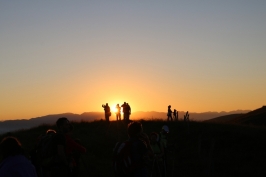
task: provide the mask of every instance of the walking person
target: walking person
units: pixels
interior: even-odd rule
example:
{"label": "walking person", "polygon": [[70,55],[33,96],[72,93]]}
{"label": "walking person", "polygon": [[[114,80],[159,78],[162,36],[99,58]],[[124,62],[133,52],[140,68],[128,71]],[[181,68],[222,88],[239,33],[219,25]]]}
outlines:
{"label": "walking person", "polygon": [[168,106],[168,111],[167,116],[168,116],[167,120],[168,122],[171,118],[171,121],[173,121],[172,114],[171,105]]}
{"label": "walking person", "polygon": [[176,109],[174,109],[173,116],[174,116],[174,120],[177,121],[177,113]]}

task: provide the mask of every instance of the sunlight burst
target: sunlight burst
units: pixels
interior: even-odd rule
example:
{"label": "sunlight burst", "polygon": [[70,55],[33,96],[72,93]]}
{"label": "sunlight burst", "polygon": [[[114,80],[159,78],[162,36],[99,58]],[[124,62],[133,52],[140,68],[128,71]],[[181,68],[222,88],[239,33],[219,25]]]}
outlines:
{"label": "sunlight burst", "polygon": [[117,110],[116,105],[112,105],[114,106],[111,106],[111,112],[115,112],[113,113],[117,112]]}

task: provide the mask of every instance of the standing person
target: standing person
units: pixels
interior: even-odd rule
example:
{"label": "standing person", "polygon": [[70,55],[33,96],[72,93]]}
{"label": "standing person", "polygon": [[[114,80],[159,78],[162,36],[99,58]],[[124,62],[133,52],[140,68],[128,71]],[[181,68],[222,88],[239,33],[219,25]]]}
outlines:
{"label": "standing person", "polygon": [[37,174],[35,168],[32,164],[24,155],[23,150],[21,146],[21,144],[17,138],[13,137],[6,137],[1,141],[0,146],[0,154],[2,157],[2,161],[0,165],[0,177],[37,177]]}
{"label": "standing person", "polygon": [[123,108],[124,116],[124,120],[127,125],[129,122],[129,117],[131,109],[128,103],[126,103]]}
{"label": "standing person", "polygon": [[105,114],[105,118],[108,123],[109,123],[109,118],[111,115],[110,107],[109,106],[107,102],[105,106],[103,103],[102,107],[104,108]]}
{"label": "standing person", "polygon": [[116,115],[117,121],[120,120],[121,120],[121,108],[118,103],[116,106]]}
{"label": "standing person", "polygon": [[71,171],[72,174],[70,174],[74,177],[78,176],[79,172],[80,163],[79,163],[81,156],[82,153],[86,153],[86,148],[81,145],[79,140],[75,139],[73,139],[71,135],[73,130],[73,126],[71,124],[70,129],[70,131],[65,134],[66,142],[66,147],[65,152],[66,150],[66,156],[67,156],[72,168]]}
{"label": "standing person", "polygon": [[75,167],[75,162],[73,158],[70,154],[74,150],[76,150],[82,152],[86,152],[86,149],[82,146],[74,142],[69,135],[69,133],[73,130],[73,126],[72,126],[67,118],[63,117],[61,117],[56,121],[56,125],[58,129],[58,130],[54,138],[55,148],[55,156],[52,168],[51,169],[51,177],[55,177],[62,176],[66,177],[75,176],[72,172]]}
{"label": "standing person", "polygon": [[149,173],[147,165],[149,157],[149,150],[151,149],[149,140],[148,136],[144,133],[143,132],[143,128],[141,123],[139,122],[131,122],[128,126],[128,132],[129,140],[131,143],[131,155],[133,163],[136,164],[135,168],[132,172],[131,177],[148,177]]}
{"label": "standing person", "polygon": [[159,135],[157,133],[153,132],[150,135],[150,141],[151,149],[154,155],[152,160],[153,162],[152,167],[151,174],[155,176],[162,177],[164,174],[164,163],[163,159],[164,155],[164,151],[163,147],[161,143],[157,141],[159,137]]}
{"label": "standing person", "polygon": [[117,177],[148,177],[149,175],[148,165],[149,161],[149,157],[153,156],[153,155],[150,144],[149,137],[144,133],[143,132],[142,124],[139,122],[131,122],[128,126],[127,130],[129,138],[127,141],[121,142],[117,142],[114,149],[113,148],[114,153],[113,164],[115,175]]}
{"label": "standing person", "polygon": [[129,104],[128,103],[126,104],[127,108],[126,111],[127,109],[127,123],[129,123],[130,119],[131,112],[131,108]]}
{"label": "standing person", "polygon": [[121,106],[123,109],[123,120],[126,121],[126,117],[125,112],[127,105],[127,103],[125,101]]}
{"label": "standing person", "polygon": [[172,115],[171,105],[168,106],[168,110],[167,117],[168,115],[167,121],[169,121],[171,117],[171,122],[173,120]]}
{"label": "standing person", "polygon": [[173,116],[174,116],[174,120],[177,121],[177,113],[176,109],[174,109]]}
{"label": "standing person", "polygon": [[163,156],[163,165],[164,169],[163,172],[164,176],[166,176],[167,164],[167,158],[168,148],[167,150],[168,145],[168,141],[169,127],[166,125],[164,125],[161,130],[159,134],[159,143],[160,143],[162,148],[163,148],[164,155]]}

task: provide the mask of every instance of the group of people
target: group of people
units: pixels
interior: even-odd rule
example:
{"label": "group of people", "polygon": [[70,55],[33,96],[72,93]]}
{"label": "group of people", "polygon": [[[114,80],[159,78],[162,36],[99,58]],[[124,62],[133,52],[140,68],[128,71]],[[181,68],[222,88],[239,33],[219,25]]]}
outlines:
{"label": "group of people", "polygon": [[[116,106],[116,113],[115,111],[117,121],[121,120],[121,109],[122,107],[123,114],[123,118],[126,123],[128,123],[130,121],[131,109],[130,105],[128,103],[124,102],[120,107],[118,103]],[[104,108],[105,115],[105,119],[108,123],[109,122],[109,118],[111,115],[111,110],[108,104],[109,103],[104,104],[106,105],[102,104],[103,109]]]}
{"label": "group of people", "polygon": [[[162,177],[166,176],[167,166],[166,160],[167,154],[167,138],[169,131],[168,126],[164,125],[159,133],[151,132],[149,136],[143,132],[143,128],[141,122],[131,122],[128,126],[128,134],[129,138],[126,142],[126,144],[130,144],[130,148],[128,148],[130,152],[131,156],[127,157],[125,151],[121,150],[124,146],[125,149],[125,144],[123,144],[118,147],[117,146],[114,148],[115,154],[121,157],[126,157],[121,161],[125,162],[130,157],[130,162],[126,165],[131,167],[129,171],[123,170],[116,171],[116,177],[127,177],[125,176],[133,177],[142,177],[155,176]],[[119,154],[116,149],[120,149],[123,154]],[[117,167],[120,164],[118,163],[114,165]]]}
{"label": "group of people", "polygon": [[[67,118],[63,117],[56,120],[57,131],[49,129],[46,133],[37,138],[35,147],[33,149],[30,154],[30,161],[25,155],[20,143],[18,139],[12,136],[5,137],[0,144],[0,152],[2,159],[0,166],[0,177],[57,177],[61,176],[68,177],[77,176],[78,172],[79,164],[79,160],[81,153],[86,153],[86,148],[77,141],[71,137],[71,133],[73,129],[72,125]],[[47,157],[44,156],[45,152],[40,148],[42,141],[46,141],[47,144],[49,140],[47,137],[51,137],[50,141],[51,145],[50,144],[51,150],[46,146],[48,152],[46,153],[51,153],[51,156]]]}
{"label": "group of people", "polygon": [[[0,165],[0,177],[57,177],[61,176],[68,177],[73,177],[78,175],[80,157],[82,153],[86,153],[86,148],[77,141],[72,138],[71,133],[73,131],[73,127],[69,120],[65,117],[61,117],[56,122],[57,130],[49,129],[46,133],[39,136],[36,141],[36,144],[30,154],[30,158],[26,157],[19,141],[16,137],[9,136],[3,139],[0,144],[0,157],[2,157],[2,161]],[[167,167],[166,163],[167,145],[167,136],[169,132],[168,126],[164,125],[159,132],[151,132],[149,136],[143,132],[143,128],[141,122],[132,122],[128,124],[127,129],[129,139],[126,141],[130,143],[130,152],[131,162],[135,164],[128,175],[122,172],[116,173],[117,176],[122,177],[126,176],[135,177],[147,177],[151,175],[161,177],[166,176],[166,171]],[[47,137],[51,137],[52,148],[47,151],[53,155],[46,158],[44,151],[43,153],[40,148],[42,141],[48,142]],[[125,102],[120,108],[122,107],[125,115],[126,111],[130,112],[130,106]],[[129,120],[129,115],[124,116],[124,120]],[[105,107],[109,105],[106,103]]]}
{"label": "group of people", "polygon": [[[173,119],[174,116],[174,120],[178,121],[178,112],[175,108],[173,112],[171,109],[171,105],[168,106],[167,117],[167,121],[171,121],[169,120],[173,121]],[[173,116],[172,118],[172,113],[173,115]]]}

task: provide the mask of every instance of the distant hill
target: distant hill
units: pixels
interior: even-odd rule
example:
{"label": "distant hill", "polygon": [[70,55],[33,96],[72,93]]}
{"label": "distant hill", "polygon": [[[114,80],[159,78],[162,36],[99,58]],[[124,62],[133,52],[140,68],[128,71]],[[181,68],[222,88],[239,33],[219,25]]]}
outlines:
{"label": "distant hill", "polygon": [[229,123],[243,124],[256,125],[266,125],[266,106],[262,106],[262,107],[247,113],[241,116],[233,118]]}
{"label": "distant hill", "polygon": [[221,123],[237,124],[254,125],[261,125],[265,126],[266,124],[266,106],[262,106],[262,107],[244,114],[233,114],[222,116],[207,120],[204,122]]}
{"label": "distant hill", "polygon": [[[23,129],[27,129],[38,126],[44,124],[55,124],[56,120],[60,117],[66,117],[71,121],[79,122],[82,121],[88,122],[96,120],[104,119],[104,113],[102,112],[85,112],[81,114],[66,113],[49,115],[33,118],[26,120],[27,119],[13,120],[8,120],[0,122],[0,134],[7,132],[12,131]],[[213,112],[193,113],[189,113],[190,117],[190,120],[197,121],[202,121],[210,119],[221,116],[239,113],[243,113],[250,112],[247,110],[236,110],[238,111],[222,112]],[[160,112],[152,111],[146,112],[140,111],[138,112],[133,112],[131,115],[130,119],[134,120],[145,119],[159,119],[166,120],[167,118],[166,112]],[[184,111],[179,111],[178,114],[179,120],[183,120],[183,118],[186,112]],[[115,115],[116,114],[112,113],[111,120],[116,120]]]}
{"label": "distant hill", "polygon": [[227,123],[233,119],[237,117],[239,117],[243,115],[244,114],[229,114],[231,115],[227,115],[218,117],[212,119],[206,120],[204,122],[219,123]]}
{"label": "distant hill", "polygon": [[27,119],[13,120],[8,120],[0,122],[0,134],[11,131],[19,130],[23,129],[27,129],[38,126],[44,124],[49,124],[53,125],[55,124],[57,119],[61,117],[66,117],[71,121],[79,122],[82,121],[87,121],[89,122],[94,120],[98,120],[102,118],[103,118],[103,113],[97,112],[87,112],[80,115],[78,114],[68,113],[56,114],[52,115],[48,115],[40,117],[33,118],[26,120]]}

